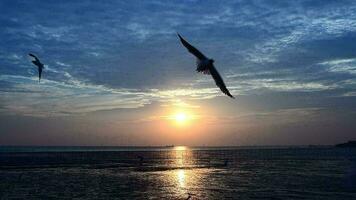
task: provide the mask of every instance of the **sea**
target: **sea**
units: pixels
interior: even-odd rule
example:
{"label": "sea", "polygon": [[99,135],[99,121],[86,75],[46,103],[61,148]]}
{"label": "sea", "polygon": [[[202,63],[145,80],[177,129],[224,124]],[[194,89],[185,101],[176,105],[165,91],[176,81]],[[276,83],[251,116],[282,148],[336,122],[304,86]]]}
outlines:
{"label": "sea", "polygon": [[0,199],[149,199],[270,199],[337,199],[341,200],[356,199],[356,148],[338,148],[330,146],[264,147],[193,147],[177,146],[155,147],[27,147],[0,146]]}

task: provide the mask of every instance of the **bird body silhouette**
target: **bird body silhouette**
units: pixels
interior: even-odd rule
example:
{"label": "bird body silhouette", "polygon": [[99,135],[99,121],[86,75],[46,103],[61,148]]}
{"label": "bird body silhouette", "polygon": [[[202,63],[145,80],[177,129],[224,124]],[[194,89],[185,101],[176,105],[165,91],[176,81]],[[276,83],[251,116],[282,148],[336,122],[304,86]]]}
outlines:
{"label": "bird body silhouette", "polygon": [[179,37],[182,44],[186,47],[189,52],[196,56],[197,60],[197,67],[196,71],[204,74],[211,75],[215,81],[216,84],[220,89],[223,93],[232,98],[234,98],[230,93],[225,84],[222,78],[214,66],[214,60],[208,58],[197,49],[186,41],[183,38],[179,33],[177,33],[178,37]]}
{"label": "bird body silhouette", "polygon": [[40,82],[43,69],[44,69],[44,64],[40,62],[40,61],[34,54],[30,53],[29,52],[29,56],[33,57],[35,60],[32,60],[32,63],[38,67],[39,78],[39,82]]}

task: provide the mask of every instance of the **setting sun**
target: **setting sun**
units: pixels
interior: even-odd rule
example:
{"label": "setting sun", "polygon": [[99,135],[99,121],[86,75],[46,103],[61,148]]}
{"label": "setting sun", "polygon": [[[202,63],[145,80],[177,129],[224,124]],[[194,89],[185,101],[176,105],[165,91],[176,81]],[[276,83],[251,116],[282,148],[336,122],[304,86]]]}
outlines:
{"label": "setting sun", "polygon": [[186,121],[187,119],[187,115],[184,113],[178,113],[175,115],[175,118],[176,122],[177,122],[181,123]]}
{"label": "setting sun", "polygon": [[176,125],[183,126],[190,124],[190,123],[194,118],[194,116],[189,112],[180,110],[178,111],[177,111],[168,116],[168,119],[175,123]]}

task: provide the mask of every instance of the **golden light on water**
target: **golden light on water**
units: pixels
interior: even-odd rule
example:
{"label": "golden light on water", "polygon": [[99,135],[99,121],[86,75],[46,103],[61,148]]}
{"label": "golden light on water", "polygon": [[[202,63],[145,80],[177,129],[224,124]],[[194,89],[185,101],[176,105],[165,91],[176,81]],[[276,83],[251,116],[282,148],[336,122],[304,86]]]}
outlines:
{"label": "golden light on water", "polygon": [[177,175],[177,179],[180,187],[185,187],[185,171],[186,170],[180,169],[176,171]]}
{"label": "golden light on water", "polygon": [[183,146],[178,146],[174,147],[174,150],[179,151],[183,151],[187,150],[187,147]]}
{"label": "golden light on water", "polygon": [[[210,169],[204,169],[197,167],[196,168],[197,164],[192,149],[186,146],[176,146],[168,152],[169,161],[166,165],[172,170],[166,170],[162,171],[159,180],[166,184],[172,184],[173,186],[169,191],[170,194],[173,194],[180,199],[187,199],[189,193],[195,196],[199,196],[200,192],[195,188],[200,188],[205,186],[206,182],[204,182],[206,175]],[[195,197],[190,198],[194,199]]]}
{"label": "golden light on water", "polygon": [[[183,167],[184,166],[184,162],[185,156],[182,154],[185,154],[188,149],[187,147],[183,146],[175,146],[174,149],[176,153],[176,163],[179,167]],[[180,169],[176,171],[177,179],[180,187],[185,187],[185,171],[184,169]]]}

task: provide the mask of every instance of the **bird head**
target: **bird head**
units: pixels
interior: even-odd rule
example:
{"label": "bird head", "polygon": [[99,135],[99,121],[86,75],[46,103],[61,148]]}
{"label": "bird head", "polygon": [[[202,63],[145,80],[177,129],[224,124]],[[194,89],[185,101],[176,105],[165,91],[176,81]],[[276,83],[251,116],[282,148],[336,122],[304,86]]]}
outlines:
{"label": "bird head", "polygon": [[213,64],[214,62],[214,60],[213,59],[209,59],[210,64]]}

